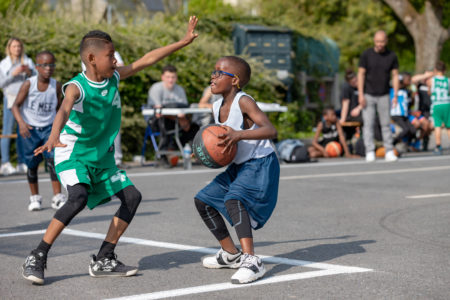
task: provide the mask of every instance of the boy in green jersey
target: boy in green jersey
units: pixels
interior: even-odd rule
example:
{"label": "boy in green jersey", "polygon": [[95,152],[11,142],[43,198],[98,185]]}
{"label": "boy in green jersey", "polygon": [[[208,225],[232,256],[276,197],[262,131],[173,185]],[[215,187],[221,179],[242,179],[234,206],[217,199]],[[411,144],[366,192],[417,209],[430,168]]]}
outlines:
{"label": "boy in green jersey", "polygon": [[436,64],[434,71],[428,71],[422,74],[415,75],[413,79],[416,82],[425,81],[428,87],[428,93],[431,97],[431,115],[433,119],[435,133],[435,141],[436,147],[433,153],[440,155],[442,154],[441,137],[441,128],[444,127],[447,129],[447,134],[450,140],[450,91],[449,86],[450,80],[444,74],[446,70],[445,62],[439,61]]}
{"label": "boy in green jersey", "polygon": [[441,139],[441,127],[445,127],[447,130],[447,135],[450,140],[450,106],[449,83],[449,79],[444,74],[446,70],[445,62],[440,61],[435,65],[434,75],[428,83],[429,93],[431,96],[431,113],[433,118],[435,129],[435,137],[436,147],[434,153],[440,155],[442,154]]}
{"label": "boy in green jersey", "polygon": [[114,139],[120,129],[121,115],[121,106],[118,85],[120,79],[124,79],[157,62],[172,53],[188,45],[198,36],[194,31],[198,21],[197,17],[190,17],[187,33],[180,41],[149,52],[141,58],[127,66],[117,67],[114,55],[114,46],[110,36],[102,31],[91,31],[83,37],[80,46],[80,56],[86,67],[86,72],[80,73],[63,86],[64,100],[55,118],[50,136],[46,143],[34,151],[36,155],[55,149],[55,167],[60,181],[68,189],[68,200],[56,213],[50,223],[38,247],[31,252],[23,265],[23,277],[37,284],[44,284],[44,270],[46,266],[47,254],[51,246],[61,232],[86,205],[91,209],[110,200],[113,195],[121,200],[121,205],[112,220],[104,241],[97,255],[93,255],[89,267],[89,272],[92,277],[123,276],[131,276],[137,274],[138,268],[127,266],[117,260],[114,248],[131,221],[141,200],[141,194],[133,185],[124,172],[116,167],[114,159]]}

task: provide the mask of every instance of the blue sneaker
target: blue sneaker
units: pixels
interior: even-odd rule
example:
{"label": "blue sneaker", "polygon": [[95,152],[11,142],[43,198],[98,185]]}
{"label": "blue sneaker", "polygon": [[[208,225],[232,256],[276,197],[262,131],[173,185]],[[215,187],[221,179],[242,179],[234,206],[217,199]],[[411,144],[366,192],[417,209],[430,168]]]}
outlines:
{"label": "blue sneaker", "polygon": [[439,146],[438,147],[437,146],[433,152],[433,154],[438,155],[442,155],[442,148],[443,147]]}

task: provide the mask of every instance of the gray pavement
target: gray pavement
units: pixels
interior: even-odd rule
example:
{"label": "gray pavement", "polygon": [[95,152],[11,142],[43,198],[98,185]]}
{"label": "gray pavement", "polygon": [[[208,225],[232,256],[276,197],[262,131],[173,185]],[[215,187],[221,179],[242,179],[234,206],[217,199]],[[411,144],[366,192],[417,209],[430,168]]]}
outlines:
{"label": "gray pavement", "polygon": [[218,246],[198,216],[193,203],[193,195],[219,172],[196,166],[191,172],[178,168],[167,170],[148,167],[132,167],[126,171],[143,195],[143,200],[135,218],[116,249],[120,260],[131,265],[138,265],[140,269],[138,276],[130,278],[90,278],[88,272],[89,255],[97,252],[110,221],[118,206],[118,202],[114,201],[90,211],[86,209],[78,215],[58,239],[50,250],[45,286],[35,286],[21,278],[21,265],[29,251],[37,245],[54,212],[50,207],[51,189],[47,174],[41,174],[41,193],[44,197],[44,210],[31,213],[27,211],[29,193],[24,176],[0,177],[0,299],[104,299],[122,297],[133,299],[156,299],[167,298],[188,299],[448,299],[450,294],[450,152],[447,148],[444,156],[433,156],[428,153],[410,154],[395,163],[385,163],[382,159],[369,165],[361,159],[324,159],[317,163],[282,165],[278,204],[272,217],[264,228],[254,233],[256,253],[263,256],[268,271],[266,278],[253,285],[233,285],[229,283],[234,270],[206,270],[201,265],[201,258]]}

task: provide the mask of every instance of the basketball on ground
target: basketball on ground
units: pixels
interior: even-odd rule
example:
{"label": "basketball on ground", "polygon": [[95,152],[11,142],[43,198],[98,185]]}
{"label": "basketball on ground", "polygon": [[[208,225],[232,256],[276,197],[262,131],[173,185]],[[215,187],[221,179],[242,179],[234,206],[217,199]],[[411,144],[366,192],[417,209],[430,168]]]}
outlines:
{"label": "basketball on ground", "polygon": [[326,151],[330,158],[331,157],[337,157],[341,156],[342,152],[342,147],[340,143],[335,141],[334,141],[327,143],[327,144],[325,148]]}
{"label": "basketball on ground", "polygon": [[[376,157],[380,158],[384,158],[385,156],[385,150],[384,146],[377,148],[375,153]],[[397,149],[395,147],[393,150],[396,156],[399,156],[399,153]]]}
{"label": "basketball on ground", "polygon": [[221,134],[226,133],[226,129],[219,125],[215,125],[213,124],[202,127],[197,133],[193,141],[193,152],[195,156],[201,163],[207,167],[212,168],[220,168],[225,166],[232,162],[236,154],[238,145],[234,144],[230,152],[222,153],[224,147],[216,145],[221,141],[218,137]]}

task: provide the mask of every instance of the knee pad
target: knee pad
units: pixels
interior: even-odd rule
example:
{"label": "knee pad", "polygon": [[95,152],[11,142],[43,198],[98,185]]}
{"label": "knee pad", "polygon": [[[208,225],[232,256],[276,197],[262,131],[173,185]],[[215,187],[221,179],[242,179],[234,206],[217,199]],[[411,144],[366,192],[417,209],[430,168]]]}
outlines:
{"label": "knee pad", "polygon": [[229,200],[224,203],[230,216],[239,239],[246,238],[252,238],[252,231],[251,227],[250,220],[247,210],[241,202],[237,200]]}
{"label": "knee pad", "polygon": [[38,168],[36,167],[34,168],[28,168],[27,173],[27,179],[29,183],[37,183],[38,181],[38,177],[37,172]]}
{"label": "knee pad", "polygon": [[139,205],[141,201],[142,197],[141,193],[133,186],[128,186],[115,195],[121,200],[121,205],[115,215],[115,216],[129,224],[133,218]]}
{"label": "knee pad", "polygon": [[54,163],[54,159],[52,158],[46,158],[45,161],[50,174],[51,181],[58,181],[58,177],[57,177]]}
{"label": "knee pad", "polygon": [[82,210],[83,210],[87,203],[88,198],[88,194],[86,185],[82,184],[77,184],[73,186],[67,186],[68,195],[68,199],[66,203],[55,213],[54,218],[58,220],[67,226],[73,218],[75,216]]}
{"label": "knee pad", "polygon": [[229,232],[223,219],[219,212],[214,208],[195,198],[194,199],[195,205],[201,217],[208,228],[218,241],[220,241],[229,236]]}

